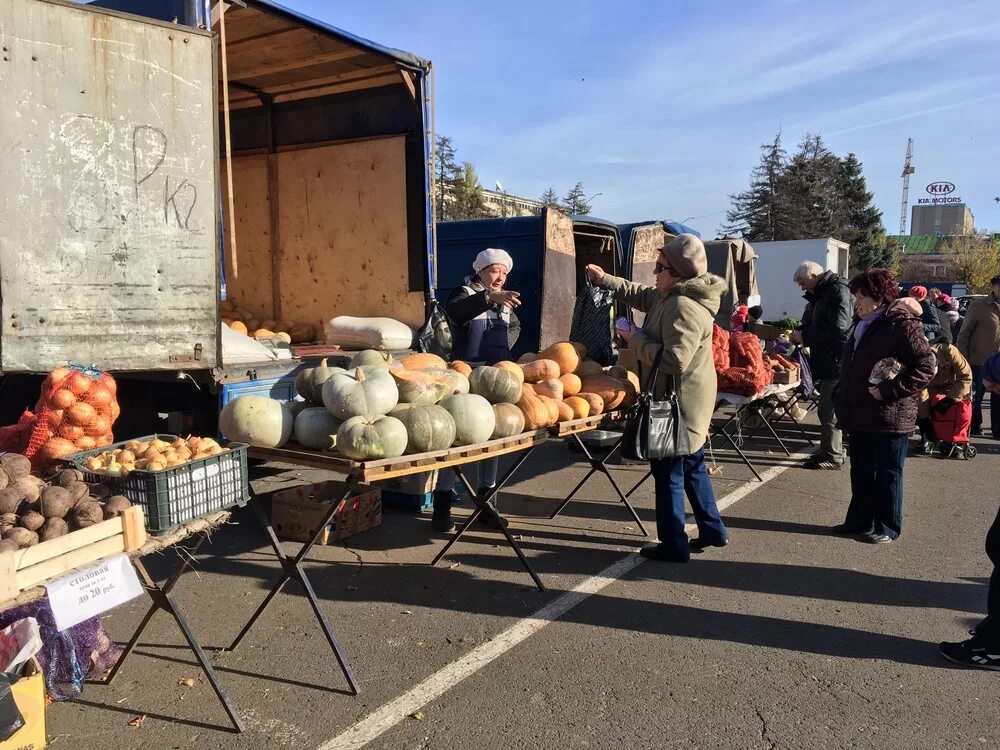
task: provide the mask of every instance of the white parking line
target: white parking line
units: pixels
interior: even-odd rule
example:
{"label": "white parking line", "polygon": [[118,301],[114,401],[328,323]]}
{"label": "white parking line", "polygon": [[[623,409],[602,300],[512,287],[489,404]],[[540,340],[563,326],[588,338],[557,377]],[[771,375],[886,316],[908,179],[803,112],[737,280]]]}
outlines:
{"label": "white parking line", "polygon": [[[588,598],[604,589],[645,561],[636,550],[557,598],[529,617],[521,620],[488,642],[474,649],[463,657],[447,665],[402,695],[379,708],[343,733],[321,745],[318,750],[357,750],[376,739],[422,707],[428,704]],[[793,455],[788,461],[770,468],[761,474],[762,482],[749,483],[734,490],[718,501],[719,510],[723,511],[797,464],[791,461],[806,459],[809,453]],[[695,527],[689,523],[688,531]]]}

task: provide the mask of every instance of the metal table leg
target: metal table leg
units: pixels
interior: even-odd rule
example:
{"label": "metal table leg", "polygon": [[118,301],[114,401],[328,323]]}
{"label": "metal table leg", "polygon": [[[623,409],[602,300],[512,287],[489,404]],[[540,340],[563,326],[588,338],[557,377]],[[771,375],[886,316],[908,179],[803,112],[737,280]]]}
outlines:
{"label": "metal table leg", "polygon": [[175,598],[170,593],[184,571],[190,564],[192,557],[206,537],[202,535],[195,543],[173,573],[161,587],[155,582],[139,558],[131,561],[141,577],[152,604],[116,663],[105,678],[92,681],[98,684],[111,684],[126,660],[133,652],[142,634],[155,613],[159,610],[165,611],[173,617],[231,721],[237,733],[244,731],[244,724],[217,677],[211,664],[199,643],[195,637],[185,616]]}
{"label": "metal table leg", "polygon": [[607,466],[607,462],[611,457],[621,446],[623,438],[618,440],[612,448],[600,459],[596,459],[577,434],[570,435],[583,453],[590,464],[591,468],[585,476],[553,512],[549,518],[553,519],[561,513],[575,497],[578,492],[594,474],[600,472],[606,476],[614,489],[621,503],[623,503],[637,524],[642,534],[648,538],[649,534],[631,503],[627,500],[631,493],[623,494],[618,484]]}
{"label": "metal table leg", "polygon": [[281,565],[283,573],[227,650],[232,651],[237,647],[272,601],[290,580],[295,580],[302,586],[311,607],[348,683],[352,695],[358,695],[360,688],[347,661],[346,657],[326,616],[323,611],[310,581],[301,563],[317,541],[340,507],[351,497],[358,482],[352,478],[348,480],[348,485],[342,498],[337,502],[331,502],[328,511],[297,555],[293,558],[286,555],[283,550],[270,521],[257,503],[253,503],[254,512],[267,534],[272,547]]}
{"label": "metal table leg", "polygon": [[533,447],[524,451],[516,462],[497,483],[495,487],[483,494],[479,494],[473,487],[460,467],[453,467],[455,473],[475,503],[475,507],[471,515],[461,525],[453,536],[431,562],[432,566],[437,564],[448,552],[451,548],[471,526],[482,513],[486,513],[492,516],[499,528],[540,591],[546,590],[543,583],[532,567],[514,538],[502,522],[498,513],[489,502],[509,480],[533,451]]}
{"label": "metal table leg", "polygon": [[723,425],[717,428],[710,428],[709,441],[713,441],[716,436],[720,434],[728,441],[743,462],[752,472],[759,482],[763,482],[762,477],[748,458],[735,441],[726,428],[734,421],[738,419],[743,409],[742,405],[736,407],[733,415],[729,417]]}

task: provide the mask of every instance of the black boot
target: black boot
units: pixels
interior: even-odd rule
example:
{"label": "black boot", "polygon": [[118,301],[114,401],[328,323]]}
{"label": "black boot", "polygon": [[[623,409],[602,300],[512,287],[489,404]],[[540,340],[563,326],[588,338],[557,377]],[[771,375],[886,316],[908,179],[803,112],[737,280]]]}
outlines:
{"label": "black boot", "polygon": [[454,501],[454,493],[451,489],[446,491],[434,491],[433,496],[433,505],[432,528],[437,531],[445,533],[455,530],[455,526],[451,516],[451,507]]}
{"label": "black boot", "polygon": [[[505,528],[509,526],[507,519],[499,515],[498,500],[498,495],[494,495],[489,504],[497,513],[499,520],[499,524],[492,514],[485,510],[481,512],[478,521],[487,527],[498,529],[502,527]],[[479,496],[483,496],[491,492],[493,488],[487,487],[482,487],[477,490]]]}

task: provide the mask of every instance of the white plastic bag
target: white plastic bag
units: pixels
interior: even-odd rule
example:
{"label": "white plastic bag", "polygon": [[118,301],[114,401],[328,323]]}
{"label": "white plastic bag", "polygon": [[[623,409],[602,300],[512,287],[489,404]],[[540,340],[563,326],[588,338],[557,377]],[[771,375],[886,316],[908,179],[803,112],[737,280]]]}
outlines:
{"label": "white plastic bag", "polygon": [[394,351],[411,349],[415,332],[407,325],[394,319],[378,317],[368,318],[345,316],[338,316],[324,322],[325,339],[327,344],[340,346],[344,350],[355,351],[369,349],[381,349]]}

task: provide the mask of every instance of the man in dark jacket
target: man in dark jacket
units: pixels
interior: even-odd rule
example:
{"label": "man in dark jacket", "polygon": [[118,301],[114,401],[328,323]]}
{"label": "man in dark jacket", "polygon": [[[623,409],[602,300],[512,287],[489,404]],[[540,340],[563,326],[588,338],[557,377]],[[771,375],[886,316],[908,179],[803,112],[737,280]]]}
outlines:
{"label": "man in dark jacket", "polygon": [[833,403],[833,395],[840,372],[840,359],[853,322],[853,301],[846,281],[833,271],[826,271],[816,262],[805,262],[796,271],[792,278],[805,293],[807,304],[803,316],[801,329],[792,333],[792,342],[808,346],[813,377],[819,394],[818,415],[821,426],[821,450],[806,462],[805,467],[812,469],[840,470],[844,462],[842,433],[838,426]]}
{"label": "man in dark jacket", "polygon": [[928,290],[919,284],[910,288],[908,295],[915,299],[920,305],[921,312],[919,317],[926,337],[928,341],[932,341],[938,338],[941,334],[941,324],[939,316],[928,297]]}

